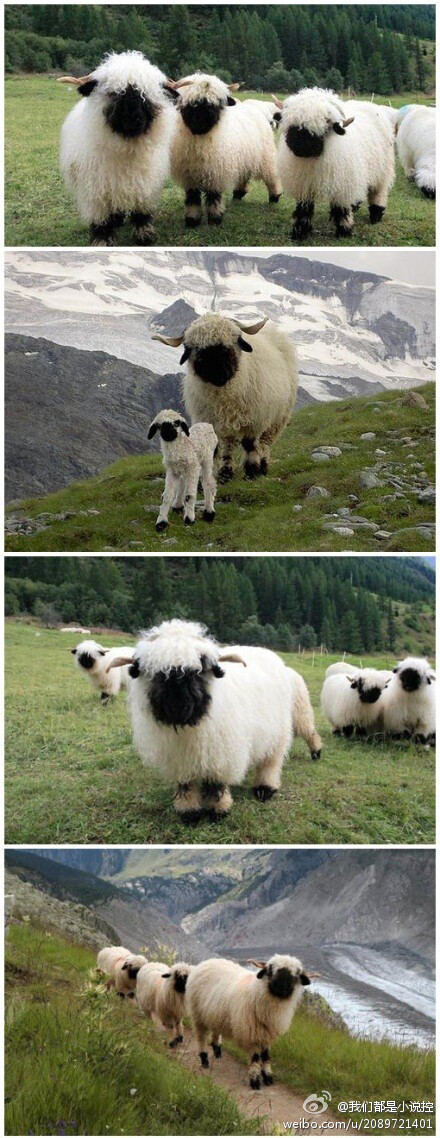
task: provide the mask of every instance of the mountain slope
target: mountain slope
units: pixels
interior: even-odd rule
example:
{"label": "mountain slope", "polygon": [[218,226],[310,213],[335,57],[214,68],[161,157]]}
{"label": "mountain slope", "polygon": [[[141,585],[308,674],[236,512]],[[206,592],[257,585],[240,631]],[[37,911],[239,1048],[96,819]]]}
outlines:
{"label": "mountain slope", "polygon": [[[184,527],[181,518],[171,514],[169,529],[158,537],[154,528],[163,486],[160,459],[149,456],[125,459],[86,482],[74,484],[53,495],[23,502],[20,511],[7,515],[7,548],[13,551],[39,550],[56,551],[96,551],[109,550],[217,552],[362,550],[427,551],[433,547],[432,526],[434,519],[434,384],[427,384],[420,390],[430,409],[413,406],[398,392],[386,393],[375,399],[359,398],[302,407],[274,448],[269,477],[250,483],[239,478],[218,490],[216,522],[210,527],[198,520],[194,527]],[[327,461],[315,462],[312,456],[317,446],[338,446],[342,454]],[[308,489],[317,484],[329,492],[327,497],[306,497]],[[360,475],[364,470],[373,481],[373,488],[364,488]],[[374,536],[378,529],[385,534],[378,539]]]}

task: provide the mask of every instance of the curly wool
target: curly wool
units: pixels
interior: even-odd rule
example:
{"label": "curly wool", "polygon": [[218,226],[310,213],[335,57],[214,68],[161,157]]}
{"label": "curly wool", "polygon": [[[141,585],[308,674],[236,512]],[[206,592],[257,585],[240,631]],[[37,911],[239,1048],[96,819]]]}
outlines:
{"label": "curly wool", "polygon": [[435,194],[436,186],[436,112],[434,108],[414,105],[402,109],[405,113],[398,112],[397,151],[407,177],[414,179],[419,189]]}
{"label": "curly wool", "polygon": [[[268,989],[267,977],[261,978],[239,964],[224,958],[207,959],[194,967],[188,979],[186,995],[187,1006],[200,1041],[210,1033],[216,1040],[223,1035],[251,1054],[262,1050],[288,1031],[295,1011],[303,996],[303,988],[300,982],[296,983],[290,998],[281,1000],[273,996]],[[285,955],[275,954],[266,964],[287,969],[296,977],[304,970],[298,959]]]}
{"label": "curly wool", "polygon": [[109,977],[106,987],[114,987],[117,993],[124,996],[134,992],[137,981],[129,976],[127,968],[122,967],[128,964],[132,968],[140,968],[147,963],[146,958],[141,955],[136,955],[122,947],[110,946],[100,950],[97,956],[97,968]]}
{"label": "curly wool", "polygon": [[[304,90],[286,100],[282,109],[281,136],[278,152],[278,166],[283,188],[299,202],[329,199],[332,204],[349,209],[354,204],[364,201],[371,190],[380,195],[380,205],[386,205],[387,197],[394,180],[394,137],[392,123],[374,104],[358,101],[341,102],[332,92],[313,88]],[[299,158],[288,148],[285,136],[290,126],[302,126],[319,135],[326,135],[322,154],[316,158]],[[332,123],[353,117],[354,121],[347,127],[344,135],[337,135],[332,128]]]}
{"label": "curly wool", "polygon": [[[77,645],[76,650],[75,662],[81,673],[86,676],[95,690],[110,696],[116,696],[121,689],[128,687],[129,682],[128,665],[117,669],[107,670],[112,660],[127,655],[127,662],[130,661],[133,651],[132,647],[111,648],[106,649],[93,640],[86,640]],[[91,669],[84,669],[79,662],[80,653],[88,653],[95,661]]]}
{"label": "curly wool", "polygon": [[[112,214],[130,212],[151,213],[156,207],[169,172],[171,139],[176,123],[176,111],[161,86],[167,77],[138,52],[126,52],[119,55],[109,55],[90,77],[98,79],[98,85],[89,96],[82,98],[66,117],[61,131],[60,154],[60,168],[67,186],[75,199],[82,221],[93,223],[103,222]],[[127,139],[112,131],[104,116],[109,93],[123,90],[130,85],[135,86],[154,103],[157,113],[147,134],[131,139]]]}
{"label": "curly wool", "polygon": [[[408,657],[399,663],[383,696],[383,725],[386,732],[395,733],[402,733],[406,731],[428,737],[435,734],[436,726],[436,688],[435,673],[426,658],[418,658]],[[409,667],[420,674],[422,684],[416,691],[408,692],[403,689],[399,677],[400,673]],[[431,682],[427,683],[428,678]]]}
{"label": "curly wool", "polygon": [[[321,694],[321,705],[323,713],[334,729],[342,729],[349,726],[357,726],[364,729],[379,730],[383,708],[384,689],[387,682],[387,673],[367,668],[357,670],[356,674],[332,674],[325,679]],[[362,701],[358,690],[351,687],[350,682],[362,677],[363,681],[363,689],[366,693],[373,688],[380,688],[381,694],[375,703],[366,703]]]}
{"label": "curly wool", "polygon": [[156,1015],[164,1027],[169,1028],[180,1029],[185,1005],[185,993],[175,991],[175,974],[188,977],[192,966],[182,962],[178,962],[171,966],[154,961],[143,966],[138,973],[136,985],[136,995],[138,1006],[147,1016]]}

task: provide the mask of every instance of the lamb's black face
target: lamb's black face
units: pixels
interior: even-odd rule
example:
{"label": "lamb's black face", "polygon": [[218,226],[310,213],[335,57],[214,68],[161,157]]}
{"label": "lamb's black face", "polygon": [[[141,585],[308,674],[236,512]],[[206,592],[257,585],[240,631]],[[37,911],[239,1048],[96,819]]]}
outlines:
{"label": "lamb's black face", "polygon": [[421,686],[421,676],[414,668],[407,668],[400,672],[399,675],[400,681],[405,692],[414,692]]}
{"label": "lamb's black face", "polygon": [[79,664],[84,668],[88,670],[92,668],[96,661],[93,656],[86,652],[82,652],[78,657]]}
{"label": "lamb's black face", "polygon": [[207,674],[189,669],[174,668],[168,673],[160,671],[154,675],[150,685],[149,698],[154,717],[160,723],[174,727],[196,726],[207,712],[211,701],[211,696],[208,690],[208,683]]}
{"label": "lamb's black face", "polygon": [[146,134],[149,130],[158,112],[157,107],[136,88],[129,84],[124,92],[110,95],[105,111],[105,116],[107,123],[114,132],[127,139],[131,139]]}
{"label": "lamb's black face", "polygon": [[212,103],[204,99],[197,102],[183,105],[180,109],[181,116],[185,124],[193,135],[205,135],[218,124],[223,107],[221,105]]}
{"label": "lamb's black face", "polygon": [[184,994],[186,990],[187,979],[187,975],[176,972],[174,979],[174,988],[177,993]]}
{"label": "lamb's black face", "polygon": [[306,158],[314,158],[319,157],[322,153],[324,145],[324,137],[315,134],[303,127],[290,126],[286,133],[286,142],[288,147],[297,157]]}
{"label": "lamb's black face", "polygon": [[128,966],[127,971],[128,971],[128,975],[130,979],[135,980],[140,969],[139,967],[134,967]]}
{"label": "lamb's black face", "polygon": [[204,349],[197,350],[194,357],[193,365],[196,375],[203,381],[217,387],[223,387],[231,380],[237,371],[238,363],[237,352],[231,347],[226,347],[220,343]]}
{"label": "lamb's black face", "polygon": [[282,999],[288,999],[292,994],[295,984],[295,979],[288,968],[282,967],[275,970],[272,974],[269,979],[268,987],[271,994],[277,998]]}
{"label": "lamb's black face", "polygon": [[174,441],[177,437],[178,432],[175,426],[170,422],[163,422],[160,428],[160,433],[162,440],[166,442],[170,442]]}
{"label": "lamb's black face", "polygon": [[358,689],[359,693],[359,697],[361,702],[367,704],[375,704],[378,700],[381,694],[381,689],[376,686],[372,687],[366,691],[360,685]]}

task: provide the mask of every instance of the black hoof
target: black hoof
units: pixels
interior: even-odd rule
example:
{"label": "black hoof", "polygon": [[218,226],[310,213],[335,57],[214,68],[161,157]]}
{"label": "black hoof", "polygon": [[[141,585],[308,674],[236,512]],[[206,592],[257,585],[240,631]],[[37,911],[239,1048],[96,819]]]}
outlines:
{"label": "black hoof", "polygon": [[121,992],[119,992],[117,993],[120,998],[123,999],[125,998],[125,994]]}
{"label": "black hoof", "polygon": [[178,506],[173,506],[172,509],[174,513],[183,514],[183,511],[184,507],[182,506],[176,507]]}
{"label": "black hoof", "polygon": [[353,725],[348,725],[342,728],[344,737],[348,739],[352,736],[354,729]]}
{"label": "black hoof", "polygon": [[222,821],[228,817],[229,811],[224,810],[222,811],[216,811],[213,807],[208,813],[208,818],[211,823],[217,823]]}
{"label": "black hoof", "polygon": [[201,222],[201,218],[185,217],[185,226],[192,229],[200,226]]}
{"label": "black hoof", "polygon": [[269,197],[269,202],[272,203],[278,203],[280,199],[281,195],[281,192],[280,194],[270,194]]}
{"label": "black hoof", "polygon": [[195,524],[195,519],[196,518],[192,519],[188,517],[185,517],[184,520],[184,525],[186,526],[190,526],[194,524]]}
{"label": "black hoof", "polygon": [[219,226],[222,224],[223,219],[223,215],[219,216],[215,215],[208,215],[208,225]]}
{"label": "black hoof", "polygon": [[179,811],[178,815],[183,824],[188,825],[197,825],[200,820],[202,816],[202,809],[196,810]]}
{"label": "black hoof", "polygon": [[210,523],[214,522],[215,515],[215,511],[212,511],[204,510],[202,516],[204,521]]}
{"label": "black hoof", "polygon": [[160,533],[164,531],[167,527],[169,522],[165,521],[161,521],[156,523],[156,532]]}
{"label": "black hoof", "polygon": [[183,1042],[183,1035],[180,1035],[176,1037],[169,1043],[169,1048],[174,1049],[180,1044]]}
{"label": "black hoof", "polygon": [[253,793],[257,800],[263,802],[267,801],[277,793],[276,788],[270,787],[262,784],[258,786],[253,787]]}
{"label": "black hoof", "polygon": [[317,751],[312,751],[311,754],[311,760],[313,761],[317,761],[320,759],[321,755],[321,750]]}
{"label": "black hoof", "polygon": [[266,459],[262,457],[260,465],[260,474],[265,477],[268,473],[268,464]]}
{"label": "black hoof", "polygon": [[371,224],[376,224],[380,222],[382,218],[386,208],[375,204],[371,204],[369,208],[369,215]]}
{"label": "black hoof", "polygon": [[298,224],[293,226],[291,233],[291,240],[293,241],[300,242],[305,240],[312,234],[313,230],[312,225],[305,223],[307,224]]}
{"label": "black hoof", "polygon": [[263,1069],[261,1073],[264,1085],[269,1086],[269,1085],[273,1085],[274,1079],[273,1081],[273,1076],[274,1075],[266,1073]]}
{"label": "black hoof", "polygon": [[415,735],[414,740],[416,744],[427,745],[429,741],[429,740],[428,736],[419,733]]}
{"label": "black hoof", "polygon": [[134,244],[139,247],[151,247],[155,245],[155,238],[154,234],[142,236],[135,233],[134,238]]}
{"label": "black hoof", "polygon": [[233,199],[236,200],[242,200],[246,195],[247,191],[245,190],[236,189],[233,193]]}
{"label": "black hoof", "polygon": [[228,482],[234,478],[234,469],[230,466],[225,466],[221,468],[219,473],[218,478],[219,483],[224,484]]}
{"label": "black hoof", "polygon": [[106,703],[109,701],[110,697],[108,693],[102,692],[101,695],[101,701],[102,703]]}
{"label": "black hoof", "polygon": [[253,480],[262,474],[261,467],[259,464],[251,462],[246,462],[244,466],[244,475],[247,480]]}
{"label": "black hoof", "polygon": [[202,1068],[206,1068],[205,1069],[209,1068],[209,1060],[208,1053],[206,1052],[200,1052],[199,1055],[201,1063]]}
{"label": "black hoof", "polygon": [[250,1085],[251,1089],[256,1090],[260,1089],[261,1084],[259,1076],[254,1076],[250,1078]]}
{"label": "black hoof", "polygon": [[353,227],[336,226],[335,233],[336,237],[340,238],[344,238],[351,237],[353,232]]}
{"label": "black hoof", "polygon": [[436,194],[435,190],[422,186],[421,189],[422,194],[427,198],[431,200],[435,200]]}
{"label": "black hoof", "polygon": [[220,1059],[222,1056],[222,1049],[221,1045],[213,1043],[211,1044],[215,1058]]}
{"label": "black hoof", "polygon": [[135,995],[135,993],[134,992],[131,992],[127,994],[129,999],[134,999]]}

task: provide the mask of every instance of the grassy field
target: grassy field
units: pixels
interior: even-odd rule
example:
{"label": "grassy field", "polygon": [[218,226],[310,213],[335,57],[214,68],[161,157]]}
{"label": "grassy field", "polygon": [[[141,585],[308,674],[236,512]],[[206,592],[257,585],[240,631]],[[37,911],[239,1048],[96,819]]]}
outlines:
{"label": "grassy field", "polygon": [[[428,530],[425,535],[412,528],[434,520],[434,506],[419,502],[415,492],[394,501],[380,501],[395,488],[384,480],[384,486],[366,490],[359,486],[359,471],[375,465],[375,448],[386,450],[386,457],[380,461],[394,464],[393,473],[403,472],[405,485],[411,485],[415,452],[431,483],[435,480],[435,384],[429,383],[419,389],[429,404],[429,412],[401,404],[398,392],[305,406],[294,415],[289,427],[274,448],[269,475],[254,482],[244,481],[241,475],[218,490],[216,519],[211,526],[199,520],[194,527],[184,527],[181,515],[170,513],[170,525],[162,534],[156,534],[155,523],[163,487],[163,469],[160,457],[148,455],[120,460],[93,478],[37,499],[22,502],[23,515],[32,519],[44,513],[69,515],[61,520],[43,518],[41,533],[7,535],[5,548],[10,551],[100,551],[105,550],[146,552],[325,551],[429,551],[435,540]],[[405,529],[405,535],[378,540],[369,529],[360,529],[347,538],[323,527],[324,515],[352,505],[348,496],[353,493],[359,496],[354,512],[392,534]],[[342,456],[317,465],[310,456],[315,447],[328,444],[341,446]],[[317,483],[329,490],[328,498],[306,498],[307,489]],[[360,434],[374,430],[375,439],[360,442]],[[414,448],[398,441],[409,436],[414,440]],[[80,513],[90,509],[99,511],[99,515]],[[392,444],[386,431],[396,431]],[[380,414],[372,414],[372,406],[380,406]]]}
{"label": "grassy field", "polygon": [[[414,745],[348,743],[332,736],[319,711],[319,696],[325,669],[332,657],[314,661],[285,655],[286,662],[299,669],[307,681],[323,740],[322,761],[311,763],[305,743],[296,741],[284,770],[282,789],[273,801],[261,805],[251,795],[251,782],[233,789],[234,806],[228,819],[215,826],[204,820],[194,829],[180,823],[172,806],[173,789],[154,772],[143,767],[132,746],[129,719],[124,696],[106,707],[74,666],[68,649],[77,642],[77,636],[6,622],[6,704],[7,726],[6,765],[6,842],[12,844],[41,843],[128,843],[132,844],[255,843],[426,843],[434,841],[434,754]],[[370,660],[373,666],[392,667],[395,659],[385,654]]]}
{"label": "grassy field", "polygon": [[[96,963],[92,952],[25,924],[11,926],[6,946],[6,1134],[68,1135],[139,1134],[261,1134],[261,1124],[241,1118],[232,1098],[219,1086],[180,1067],[176,1056],[164,1053],[162,1037],[135,1009],[105,995],[90,979],[89,970]],[[291,1031],[272,1048],[272,1064],[276,1081],[288,1084],[304,1095],[325,1086],[335,1103],[345,1100],[434,1100],[434,1053],[389,1044],[360,1041],[301,1010],[296,1016]]]}
{"label": "grassy field", "polygon": [[[6,149],[5,153],[6,245],[53,246],[80,246],[88,244],[88,231],[78,217],[74,205],[64,189],[58,169],[58,140],[62,121],[78,99],[72,88],[56,84],[54,76],[15,75],[6,77]],[[169,181],[163,193],[156,221],[156,240],[159,245],[188,246],[289,246],[293,203],[284,197],[278,205],[268,205],[266,188],[255,182],[245,201],[230,203],[221,229],[203,224],[199,230],[185,230],[183,214],[183,192]],[[412,245],[430,246],[435,244],[435,203],[425,200],[413,183],[409,182],[398,162],[396,181],[383,222],[370,227],[367,209],[363,206],[357,214],[353,238],[337,239],[329,219],[327,205],[317,207],[314,233],[307,246]],[[397,107],[409,102],[426,102],[424,95],[407,92],[392,101]],[[128,245],[133,241],[127,228],[120,236],[121,243]],[[245,92],[248,97],[255,96],[256,92]]]}

